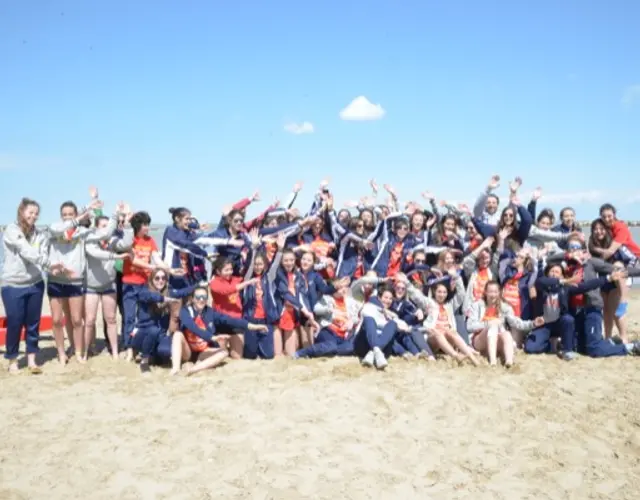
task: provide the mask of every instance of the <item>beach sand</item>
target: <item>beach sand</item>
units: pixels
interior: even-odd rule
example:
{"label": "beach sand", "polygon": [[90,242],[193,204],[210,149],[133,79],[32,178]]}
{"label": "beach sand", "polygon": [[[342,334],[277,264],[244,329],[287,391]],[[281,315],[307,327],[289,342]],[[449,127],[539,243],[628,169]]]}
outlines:
{"label": "beach sand", "polygon": [[[637,499],[640,486],[640,400],[637,389],[639,358],[593,360],[584,358],[568,364],[552,356],[518,357],[518,365],[511,373],[502,369],[454,367],[442,360],[433,365],[393,359],[385,374],[361,368],[355,358],[304,361],[231,362],[220,369],[193,378],[169,377],[167,368],[156,368],[149,377],[142,377],[135,365],[115,363],[102,354],[83,366],[73,363],[64,368],[57,365],[50,332],[43,335],[44,376],[0,374],[0,406],[4,435],[0,449],[0,499],[229,499],[364,498],[479,499]],[[633,295],[630,318],[640,318],[640,295]],[[631,320],[633,336],[640,334],[639,321]]]}

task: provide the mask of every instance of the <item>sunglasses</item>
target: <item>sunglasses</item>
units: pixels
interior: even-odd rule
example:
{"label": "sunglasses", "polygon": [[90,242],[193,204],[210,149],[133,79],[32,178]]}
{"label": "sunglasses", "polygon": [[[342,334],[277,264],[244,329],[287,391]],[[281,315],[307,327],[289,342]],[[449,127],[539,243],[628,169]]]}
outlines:
{"label": "sunglasses", "polygon": [[409,229],[409,228],[405,226],[398,227],[397,231],[408,231]]}
{"label": "sunglasses", "polygon": [[568,247],[569,250],[580,250],[582,249],[582,245],[578,243],[571,243],[573,244],[569,244]]}
{"label": "sunglasses", "polygon": [[506,218],[514,218],[514,214],[510,213],[505,213],[503,217]]}
{"label": "sunglasses", "polygon": [[232,222],[236,224],[240,224],[244,222],[244,220],[242,219],[233,219],[233,221]]}
{"label": "sunglasses", "polygon": [[153,281],[166,281],[167,279],[167,277],[162,275],[158,275],[153,278]]}
{"label": "sunglasses", "polygon": [[417,259],[413,262],[416,264],[425,264],[426,262],[426,260],[422,259]]}
{"label": "sunglasses", "polygon": [[207,300],[208,298],[208,296],[203,294],[196,294],[198,295],[194,295],[194,299],[197,300]]}

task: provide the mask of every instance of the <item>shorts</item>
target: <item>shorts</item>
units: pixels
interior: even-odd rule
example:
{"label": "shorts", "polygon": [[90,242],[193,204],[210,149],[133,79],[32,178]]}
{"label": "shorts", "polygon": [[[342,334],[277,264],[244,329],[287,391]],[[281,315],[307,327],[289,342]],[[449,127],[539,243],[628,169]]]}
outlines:
{"label": "shorts", "polygon": [[101,290],[97,290],[89,288],[85,288],[84,293],[87,294],[99,295],[101,296],[105,295],[116,294],[116,289],[113,287]]}
{"label": "shorts", "polygon": [[283,312],[278,324],[278,327],[283,331],[292,331],[300,326],[299,322],[297,319],[296,311],[292,308],[286,307]]}
{"label": "shorts", "polygon": [[63,284],[49,282],[47,285],[47,293],[50,298],[69,298],[83,296],[85,291],[81,285]]}

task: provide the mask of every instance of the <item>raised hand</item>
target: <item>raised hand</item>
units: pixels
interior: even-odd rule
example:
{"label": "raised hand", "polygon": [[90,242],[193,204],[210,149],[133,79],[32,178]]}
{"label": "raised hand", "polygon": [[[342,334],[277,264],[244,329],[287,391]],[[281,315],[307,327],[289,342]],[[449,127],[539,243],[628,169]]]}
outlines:
{"label": "raised hand", "polygon": [[396,197],[397,199],[397,196],[395,190],[392,186],[388,184],[384,184],[383,187],[395,201]]}
{"label": "raised hand", "polygon": [[431,192],[427,191],[423,192],[422,191],[421,195],[424,199],[430,202],[433,200],[434,200],[434,196]]}
{"label": "raised hand", "polygon": [[252,202],[256,202],[260,201],[260,195],[259,191],[255,191],[257,192],[254,192],[251,198],[251,200]]}
{"label": "raised hand", "polygon": [[372,178],[369,182],[369,184],[373,192],[376,194],[378,193],[378,186],[376,183],[375,179]]}
{"label": "raised hand", "polygon": [[99,197],[99,193],[98,188],[94,186],[90,186],[89,189],[89,194],[91,199],[98,199]]}
{"label": "raised hand", "polygon": [[500,176],[496,174],[491,177],[487,186],[489,190],[494,190],[498,188],[500,184]]}
{"label": "raised hand", "polygon": [[532,201],[536,201],[539,200],[542,195],[542,188],[540,187],[536,187],[533,192],[531,197]]}
{"label": "raised hand", "polygon": [[522,180],[521,177],[517,177],[509,184],[510,192],[512,193],[516,193],[519,188],[520,188],[522,184]]}
{"label": "raised hand", "polygon": [[282,250],[285,248],[286,241],[287,239],[285,233],[282,232],[278,234],[276,242],[279,249]]}
{"label": "raised hand", "polygon": [[293,188],[293,192],[296,193],[300,192],[303,186],[303,183],[299,181],[299,182],[296,183]]}
{"label": "raised hand", "polygon": [[261,241],[259,233],[259,231],[257,228],[253,228],[249,233],[249,237],[253,248],[257,248],[260,245]]}

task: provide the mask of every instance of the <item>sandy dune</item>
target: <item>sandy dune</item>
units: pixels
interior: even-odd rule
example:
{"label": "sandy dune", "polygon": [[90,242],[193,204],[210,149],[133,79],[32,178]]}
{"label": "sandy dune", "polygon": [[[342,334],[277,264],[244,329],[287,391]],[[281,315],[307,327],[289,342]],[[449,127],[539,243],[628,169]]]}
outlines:
{"label": "sandy dune", "polygon": [[[231,498],[284,499],[309,498],[561,499],[637,499],[640,486],[640,400],[637,390],[639,359],[579,360],[569,365],[554,357],[518,357],[519,366],[510,373],[502,369],[453,367],[443,360],[434,365],[393,360],[386,374],[363,369],[352,359],[258,362],[231,362],[220,370],[191,378],[169,378],[167,370],[158,368],[147,378],[141,377],[135,365],[117,364],[100,355],[84,366],[73,363],[64,369],[48,360],[42,376],[0,374],[4,438],[0,451],[0,499],[188,499]],[[51,337],[46,336],[44,356],[54,358]],[[640,298],[635,296],[631,316],[640,318]]]}

